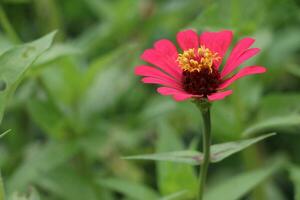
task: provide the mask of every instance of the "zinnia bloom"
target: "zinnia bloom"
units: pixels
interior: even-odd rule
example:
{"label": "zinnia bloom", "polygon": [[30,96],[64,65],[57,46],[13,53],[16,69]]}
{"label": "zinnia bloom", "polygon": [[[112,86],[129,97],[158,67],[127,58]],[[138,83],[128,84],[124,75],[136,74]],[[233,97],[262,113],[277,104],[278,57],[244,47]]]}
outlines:
{"label": "zinnia bloom", "polygon": [[257,54],[261,50],[258,48],[250,48],[255,40],[249,37],[240,40],[232,50],[222,70],[220,70],[220,66],[233,37],[232,31],[226,30],[218,32],[203,32],[199,37],[194,30],[186,30],[177,33],[177,41],[182,51],[178,52],[176,46],[170,41],[165,38],[154,43],[154,48],[145,50],[141,57],[145,61],[155,66],[142,65],[135,68],[135,74],[143,77],[142,82],[150,84],[158,84],[163,86],[157,89],[158,93],[165,95],[172,95],[176,101],[181,101],[193,98],[198,99],[205,98],[211,101],[219,100],[231,94],[233,90],[224,90],[238,79],[248,75],[263,73],[267,70],[261,66],[251,66],[245,67],[235,74],[231,76],[232,72],[245,61]]}

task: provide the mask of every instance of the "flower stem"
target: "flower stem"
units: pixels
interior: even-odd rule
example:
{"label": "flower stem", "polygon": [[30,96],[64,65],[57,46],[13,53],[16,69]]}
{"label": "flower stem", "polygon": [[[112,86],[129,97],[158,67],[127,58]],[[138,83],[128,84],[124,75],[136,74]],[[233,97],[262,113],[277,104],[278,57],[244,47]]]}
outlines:
{"label": "flower stem", "polygon": [[211,127],[210,108],[210,104],[208,103],[204,103],[206,104],[198,104],[201,112],[202,114],[204,128],[203,129],[203,135],[202,133],[203,141],[203,152],[204,156],[202,166],[200,170],[199,179],[199,187],[198,200],[202,200],[203,198],[206,181],[208,170],[209,165],[210,161],[210,154],[211,134]]}

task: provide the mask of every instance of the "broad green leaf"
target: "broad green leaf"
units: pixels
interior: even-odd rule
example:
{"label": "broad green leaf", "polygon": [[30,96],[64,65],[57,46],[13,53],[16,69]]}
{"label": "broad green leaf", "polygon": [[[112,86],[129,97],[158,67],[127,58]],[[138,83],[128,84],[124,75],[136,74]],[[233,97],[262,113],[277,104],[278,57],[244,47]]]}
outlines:
{"label": "broad green leaf", "polygon": [[[213,111],[211,122],[212,122],[212,133],[217,137],[225,141],[229,141],[237,139],[239,139],[239,130],[237,125],[236,127],[237,115],[233,112],[232,112],[234,109],[234,105],[226,101],[219,101],[214,104]],[[222,124],[222,126],[219,125]]]}
{"label": "broad green leaf", "polygon": [[291,64],[287,66],[287,71],[296,76],[299,78],[300,78],[300,68],[298,64]]}
{"label": "broad green leaf", "polygon": [[263,120],[274,116],[285,116],[293,114],[295,114],[300,111],[300,103],[299,105],[300,94],[299,94],[295,92],[291,92],[285,93],[287,92],[283,93],[273,93],[263,97],[260,102],[260,106],[258,112],[258,116],[259,120]]}
{"label": "broad green leaf", "polygon": [[[197,189],[198,184],[195,172],[192,166],[186,165],[182,163],[160,162],[156,162],[157,176],[157,182],[161,195],[168,195],[182,190],[186,190],[186,198],[193,198],[197,195],[195,193]],[[160,123],[158,130],[158,140],[156,146],[156,151],[159,153],[168,151],[179,150],[183,149],[184,147],[181,141],[178,137],[176,133],[176,129],[174,129],[167,123]]]}
{"label": "broad green leaf", "polygon": [[133,199],[139,200],[143,199],[147,199],[152,200],[159,199],[159,195],[154,191],[151,189],[147,187],[142,184],[132,182],[115,178],[110,178],[106,179],[103,179],[97,182],[102,186],[105,187],[123,194],[127,197]]}
{"label": "broad green leaf", "polygon": [[292,114],[292,115],[281,116],[271,117],[254,124],[244,130],[243,135],[246,136],[256,135],[262,133],[273,131],[279,132],[280,131],[290,132],[294,133],[299,133],[300,129],[300,115],[296,114]]}
{"label": "broad green leaf", "polygon": [[0,200],[4,200],[5,198],[5,193],[4,186],[1,173],[0,174]]}
{"label": "broad green leaf", "polygon": [[[113,106],[124,94],[127,95],[129,89],[133,79],[136,78],[131,74],[131,70],[127,69],[117,60],[111,61],[107,63],[107,58],[103,58],[105,59],[100,61],[98,68],[91,67],[87,74],[86,79],[84,79],[83,86],[86,86],[82,92],[80,100],[80,111],[81,116],[87,117],[98,112],[103,112]],[[99,99],[101,99],[101,103],[99,103]],[[107,64],[110,66],[106,68]],[[104,64],[106,65],[101,65],[100,63]],[[96,74],[91,74],[91,72],[94,73]]]}
{"label": "broad green leaf", "polygon": [[8,40],[8,38],[4,35],[2,34],[4,33],[0,33],[0,55],[2,54],[13,47],[12,41]]}
{"label": "broad green leaf", "polygon": [[175,162],[188,164],[193,165],[198,165],[200,161],[201,163],[203,158],[203,154],[197,151],[188,150],[184,150],[182,151],[177,151],[161,153],[151,154],[141,155],[124,157],[124,159],[133,159],[146,160],[165,161]]}
{"label": "broad green leaf", "polygon": [[57,142],[57,143],[50,142],[42,145],[32,145],[30,149],[28,149],[27,153],[23,161],[15,171],[7,182],[7,187],[9,193],[16,190],[21,190],[29,184],[34,182],[44,174],[67,161],[77,152],[78,146],[72,143],[61,143]]}
{"label": "broad green leaf", "polygon": [[114,61],[118,59],[120,57],[127,51],[129,50],[127,46],[122,46],[113,51],[99,57],[93,60],[90,65],[87,71],[84,75],[81,86],[79,90],[82,92],[86,91],[94,82],[97,78],[98,75],[102,73],[103,70],[105,70],[105,67],[109,65],[109,66],[113,65]]}
{"label": "broad green leaf", "polygon": [[291,166],[289,167],[290,177],[294,185],[295,197],[294,195],[295,200],[300,200],[300,167],[296,166]]}
{"label": "broad green leaf", "polygon": [[48,134],[52,136],[59,137],[65,137],[66,133],[72,131],[73,133],[80,130],[77,125],[81,124],[77,120],[80,116],[76,115],[74,106],[77,102],[78,98],[78,88],[81,82],[82,71],[72,62],[68,59],[61,59],[51,64],[46,68],[40,71],[39,78],[39,82],[42,86],[45,93],[44,96],[38,95],[34,96],[28,101],[28,105],[29,111],[35,122]]}
{"label": "broad green leaf", "polygon": [[52,138],[64,138],[68,127],[66,123],[66,121],[62,113],[57,108],[50,100],[49,98],[43,99],[40,100],[33,97],[28,103],[27,107],[28,109],[29,114],[32,120],[48,135]]}
{"label": "broad green leaf", "polygon": [[266,182],[264,187],[262,187],[265,191],[265,199],[278,200],[286,200],[285,194],[284,191],[281,190],[281,186],[277,184],[275,183],[277,182],[273,182],[269,181],[270,182]]}
{"label": "broad green leaf", "polygon": [[[279,58],[282,57],[286,58],[285,60],[296,54],[296,53],[299,48],[300,42],[300,38],[298,37],[300,33],[300,31],[299,27],[295,28],[291,27],[287,29],[285,29],[279,33],[275,39],[276,42],[273,42],[269,52],[268,55],[270,56],[271,66],[276,66],[276,64],[279,68],[278,62],[279,64],[285,61]],[[283,70],[286,68],[282,68]],[[271,64],[275,63],[274,64],[274,65]]]}
{"label": "broad green leaf", "polygon": [[180,191],[173,194],[171,194],[167,196],[161,198],[158,200],[179,200],[183,198],[184,196],[185,194],[186,196],[187,191],[183,190],[184,191]]}
{"label": "broad green leaf", "polygon": [[86,0],[87,5],[89,6],[92,11],[93,12],[100,18],[104,17],[109,19],[113,19],[116,15],[112,13],[111,12],[112,9],[116,9],[114,8],[115,4],[113,2],[109,2],[101,0]]}
{"label": "broad green leaf", "polygon": [[79,99],[78,89],[81,84],[82,72],[76,64],[71,59],[65,58],[47,65],[48,67],[44,68],[39,71],[39,82],[42,86],[44,95],[37,94],[26,101],[31,115],[36,123],[48,134],[57,138],[57,135],[60,139],[72,131],[72,133],[77,133],[81,131],[81,129],[79,121],[81,117],[76,112],[78,97]]}
{"label": "broad green leaf", "polygon": [[215,186],[210,188],[206,193],[204,199],[207,200],[214,200],[218,199],[227,200],[237,200],[241,198],[265,180],[276,172],[283,166],[284,162],[285,161],[281,158],[270,164],[269,164],[265,167],[264,168],[240,174],[233,177],[230,177],[222,182]]}
{"label": "broad green leaf", "polygon": [[[195,151],[187,150],[183,150],[185,151],[178,151],[162,153],[143,155],[132,156],[124,157],[126,159],[142,159],[146,160],[167,161],[176,162],[188,164],[193,165],[198,165],[202,163],[203,158],[203,154],[199,152]],[[269,134],[250,139],[243,140],[225,143],[213,145],[211,147],[211,162],[218,162],[228,157],[233,154],[238,152],[262,140],[272,136],[276,134],[275,133],[271,133]]]}
{"label": "broad green leaf", "polygon": [[211,161],[214,162],[218,162],[228,157],[233,154],[238,152],[258,142],[267,138],[275,135],[277,133],[272,133],[268,134],[250,139],[248,139],[237,141],[220,144],[212,145],[211,150]]}
{"label": "broad green leaf", "polygon": [[2,121],[3,113],[8,100],[13,93],[20,82],[24,75],[27,70],[39,56],[47,50],[51,45],[56,32],[53,32],[37,40],[20,46],[18,46],[13,48],[7,51],[0,56],[0,82],[6,85],[5,86],[0,93],[0,122]]}
{"label": "broad green leaf", "polygon": [[[77,43],[81,49],[82,49],[89,55],[99,55],[99,53],[104,53],[109,51],[119,45],[124,44],[132,32],[139,26],[138,9],[138,4],[133,0],[124,1],[120,1],[116,3],[112,1],[86,0],[87,4],[92,7],[90,11],[95,11],[96,15],[101,15],[101,20],[105,17],[109,18],[109,21],[105,20],[101,23],[92,26],[88,29],[77,39]],[[121,33],[123,34],[118,34],[118,38],[114,33]],[[112,9],[115,12],[111,12]],[[118,13],[117,15],[113,13]],[[101,12],[98,11],[101,10]]]}
{"label": "broad green leaf", "polygon": [[36,189],[31,187],[28,192],[24,194],[22,193],[14,192],[9,199],[10,200],[41,200],[39,195]]}
{"label": "broad green leaf", "polygon": [[79,54],[81,52],[80,49],[77,48],[70,45],[66,45],[58,44],[60,45],[55,45],[41,56],[38,58],[34,64],[34,66],[43,65],[44,65],[50,62],[54,61],[59,58],[64,56],[73,55]]}
{"label": "broad green leaf", "polygon": [[300,133],[300,117],[299,113],[300,109],[299,98],[300,100],[300,95],[296,93],[288,93],[277,93],[268,95],[263,98],[260,103],[261,105],[258,111],[258,117],[257,122],[247,128],[244,132],[244,134],[250,134],[248,135],[260,133],[267,131],[274,131],[278,132],[278,131],[286,133]]}
{"label": "broad green leaf", "polygon": [[44,190],[59,197],[64,200],[81,200],[85,199],[90,200],[95,200],[102,199],[97,196],[98,187],[96,190],[93,186],[94,182],[76,171],[69,165],[64,165],[55,169],[36,180],[36,184]]}
{"label": "broad green leaf", "polygon": [[53,63],[49,64],[49,67],[43,69],[40,73],[41,82],[44,88],[43,88],[53,103],[61,110],[65,110],[66,113],[70,111],[68,107],[73,106],[78,98],[78,88],[81,86],[82,74],[83,73],[80,69],[78,65],[69,59],[60,59]]}

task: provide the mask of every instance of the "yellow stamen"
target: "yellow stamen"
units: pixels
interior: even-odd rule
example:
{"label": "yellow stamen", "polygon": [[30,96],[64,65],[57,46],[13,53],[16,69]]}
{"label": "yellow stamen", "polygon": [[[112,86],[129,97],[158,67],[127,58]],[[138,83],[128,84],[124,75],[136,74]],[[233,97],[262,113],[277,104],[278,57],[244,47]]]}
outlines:
{"label": "yellow stamen", "polygon": [[203,47],[205,46],[200,46],[196,52],[195,49],[189,49],[178,55],[177,61],[180,67],[185,71],[193,72],[194,71],[201,71],[201,69],[206,68],[208,68],[212,73],[212,69],[214,61],[217,61],[221,59],[218,55],[217,53],[213,53],[210,49]]}

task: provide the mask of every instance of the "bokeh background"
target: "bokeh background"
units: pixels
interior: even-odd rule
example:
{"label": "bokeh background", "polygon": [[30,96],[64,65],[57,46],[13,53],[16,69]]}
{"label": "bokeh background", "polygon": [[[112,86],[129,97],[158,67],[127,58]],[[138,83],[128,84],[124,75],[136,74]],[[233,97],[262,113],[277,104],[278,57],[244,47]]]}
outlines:
{"label": "bokeh background", "polygon": [[50,0],[0,0],[0,52],[2,53],[13,46],[34,40],[54,30],[58,30],[54,45],[33,64],[10,101],[0,128],[12,131],[0,140],[0,166],[7,196],[17,199],[20,194],[34,193],[34,198],[49,200],[129,200],[176,199],[183,200],[194,199],[197,188],[196,168],[186,165],[162,162],[123,160],[121,156],[186,149],[196,149],[201,141],[201,117],[195,106],[190,102],[175,103],[170,97],[163,97],[156,93],[155,86],[141,84],[138,77],[134,76],[134,66],[144,63],[138,59],[143,50],[152,46],[155,40],[165,38],[175,41],[176,32],[190,27],[200,32],[205,30],[216,31],[223,29],[234,30],[234,41],[249,36],[256,38],[255,46],[262,49],[261,53],[246,64],[261,64],[269,69],[266,74],[246,78],[235,83],[233,95],[220,102],[214,103],[212,111],[213,143],[220,143],[274,132],[278,134],[219,163],[212,165],[209,172],[208,193],[212,194],[211,200],[231,200],[225,195],[236,194],[233,199],[271,200],[300,199],[300,94],[300,2],[296,0],[184,0],[74,0],[70,1]]}

